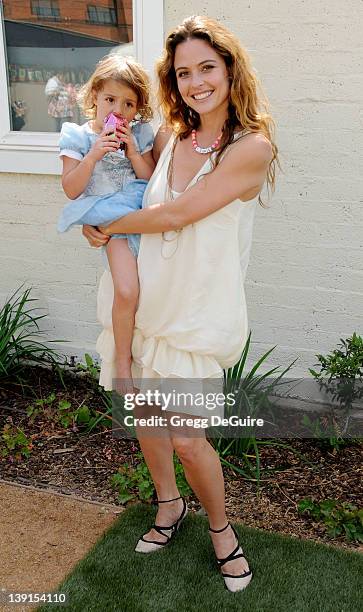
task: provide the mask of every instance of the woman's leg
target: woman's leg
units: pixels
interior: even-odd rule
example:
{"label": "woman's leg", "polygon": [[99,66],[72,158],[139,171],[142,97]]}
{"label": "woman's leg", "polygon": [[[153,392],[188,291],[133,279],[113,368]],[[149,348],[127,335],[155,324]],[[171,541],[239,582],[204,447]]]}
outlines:
{"label": "woman's leg", "polygon": [[111,273],[114,287],[114,297],[112,311],[112,318],[116,352],[117,391],[124,393],[132,391],[131,360],[131,347],[134,325],[135,314],[137,306],[139,292],[139,288],[137,268],[137,263],[136,259],[130,250],[126,239],[116,238],[109,241],[106,248]]}
{"label": "woman's leg", "polygon": [[[149,428],[136,425],[135,429],[140,446],[154,483],[159,501],[173,499],[179,496],[179,492],[176,483],[173,459],[174,450],[169,432],[167,427],[157,427]],[[183,501],[180,499],[169,503],[159,505],[155,521],[156,525],[168,526],[174,523],[179,517],[183,508]],[[149,405],[144,407],[140,406],[134,408],[134,416],[138,418],[146,418],[153,415],[165,417],[165,412],[158,407]],[[167,541],[167,537],[152,529],[143,536],[147,540],[154,540],[162,543]]]}
{"label": "woman's leg", "polygon": [[[208,514],[209,524],[212,529],[222,529],[228,522],[225,510],[225,493],[223,472],[218,455],[206,438],[203,430],[190,427],[183,428],[179,427],[170,427],[172,444],[183,465],[186,479]],[[230,528],[221,533],[210,533],[217,557],[224,558],[230,554],[237,544],[232,529]],[[243,557],[227,563],[223,567],[223,571],[231,574],[238,575],[248,570],[248,563]]]}

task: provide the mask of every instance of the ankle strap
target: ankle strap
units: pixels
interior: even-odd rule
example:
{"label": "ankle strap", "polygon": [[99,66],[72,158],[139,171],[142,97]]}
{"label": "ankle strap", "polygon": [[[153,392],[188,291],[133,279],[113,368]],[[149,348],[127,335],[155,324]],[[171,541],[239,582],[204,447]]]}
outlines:
{"label": "ankle strap", "polygon": [[177,500],[183,498],[180,496],[169,500],[158,500],[158,503],[165,503]]}
{"label": "ankle strap", "polygon": [[209,527],[209,531],[216,533],[219,533],[224,531],[230,524],[229,521],[226,526],[221,529],[216,530],[211,528],[212,527]]}

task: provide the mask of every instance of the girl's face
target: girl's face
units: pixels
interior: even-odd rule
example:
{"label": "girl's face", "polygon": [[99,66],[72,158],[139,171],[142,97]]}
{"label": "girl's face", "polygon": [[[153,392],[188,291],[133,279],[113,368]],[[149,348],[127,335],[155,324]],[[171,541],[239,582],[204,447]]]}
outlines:
{"label": "girl's face", "polygon": [[97,109],[96,112],[95,125],[101,130],[103,126],[103,121],[110,112],[116,112],[120,114],[130,122],[134,118],[137,113],[138,97],[134,90],[126,85],[113,79],[107,79],[104,83],[103,89],[97,92],[93,91],[93,99]]}
{"label": "girl's face", "polygon": [[223,111],[224,114],[228,110],[229,90],[228,72],[224,60],[206,41],[198,39],[189,39],[177,46],[175,51],[174,68],[176,73],[178,89],[185,103],[200,115]]}

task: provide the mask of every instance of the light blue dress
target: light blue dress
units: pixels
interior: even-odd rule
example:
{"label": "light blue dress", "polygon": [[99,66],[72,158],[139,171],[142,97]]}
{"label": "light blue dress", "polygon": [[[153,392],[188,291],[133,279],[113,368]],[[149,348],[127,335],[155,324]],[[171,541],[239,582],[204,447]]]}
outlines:
{"label": "light blue dress", "polygon": [[[77,198],[65,206],[60,216],[57,228],[60,233],[68,230],[74,225],[90,224],[95,226],[108,224],[117,219],[142,207],[142,201],[147,182],[141,179],[137,179],[131,163],[122,151],[107,153],[101,160],[96,163],[89,182],[84,192]],[[59,141],[60,157],[64,155],[71,158],[81,161],[90,150],[99,135],[92,131],[88,122],[80,126],[74,123],[65,122],[62,127]],[[135,122],[131,127],[135,142],[136,149],[139,153],[144,154],[152,149],[154,136],[150,123]],[[129,247],[137,258],[140,240],[140,234],[115,234],[111,238],[127,238]]]}

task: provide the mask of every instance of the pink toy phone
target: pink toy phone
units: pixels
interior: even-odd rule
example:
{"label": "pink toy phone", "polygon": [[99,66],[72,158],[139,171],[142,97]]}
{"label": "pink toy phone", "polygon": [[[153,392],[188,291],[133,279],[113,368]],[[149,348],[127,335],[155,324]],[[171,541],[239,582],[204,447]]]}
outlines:
{"label": "pink toy phone", "polygon": [[[122,126],[127,125],[127,121],[121,114],[111,112],[105,117],[104,122],[104,126],[107,130],[106,133],[109,134],[114,133],[117,138],[120,139],[118,132]],[[120,150],[125,150],[125,143],[119,140],[119,146]]]}

